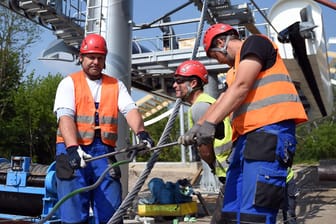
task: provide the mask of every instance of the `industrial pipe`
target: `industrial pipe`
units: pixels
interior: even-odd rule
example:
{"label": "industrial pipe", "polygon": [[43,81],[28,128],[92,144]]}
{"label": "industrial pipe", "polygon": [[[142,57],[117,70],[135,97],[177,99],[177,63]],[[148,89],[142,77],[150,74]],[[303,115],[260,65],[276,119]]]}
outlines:
{"label": "industrial pipe", "polygon": [[320,160],[320,163],[318,167],[318,174],[319,180],[330,181],[335,181],[336,179],[336,160]]}

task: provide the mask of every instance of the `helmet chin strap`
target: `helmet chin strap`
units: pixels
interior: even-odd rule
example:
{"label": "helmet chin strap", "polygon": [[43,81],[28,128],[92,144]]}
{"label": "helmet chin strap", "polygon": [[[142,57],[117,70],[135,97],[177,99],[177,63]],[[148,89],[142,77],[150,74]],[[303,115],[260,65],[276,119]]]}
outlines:
{"label": "helmet chin strap", "polygon": [[221,48],[212,48],[213,51],[216,51],[221,52],[225,55],[229,54],[228,53],[227,51],[228,43],[231,37],[229,34],[227,37],[226,35],[225,45]]}
{"label": "helmet chin strap", "polygon": [[190,83],[188,83],[187,90],[187,94],[181,99],[186,100],[187,100],[187,99],[191,94],[191,93],[196,91],[197,90],[201,89],[201,87],[192,88],[190,85]]}
{"label": "helmet chin strap", "polygon": [[227,55],[228,52],[227,51],[228,43],[231,37],[229,34],[228,36],[226,36],[225,44],[223,48],[221,48],[221,49],[223,53],[223,54]]}

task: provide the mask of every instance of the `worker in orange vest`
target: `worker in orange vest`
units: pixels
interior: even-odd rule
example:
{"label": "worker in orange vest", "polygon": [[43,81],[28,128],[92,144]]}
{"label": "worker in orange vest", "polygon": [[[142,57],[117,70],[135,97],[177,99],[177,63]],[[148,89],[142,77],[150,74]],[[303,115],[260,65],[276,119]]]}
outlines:
{"label": "worker in orange vest", "polygon": [[295,133],[296,125],[307,121],[307,116],[301,101],[285,65],[278,52],[276,45],[265,36],[261,35],[251,35],[243,41],[239,39],[239,34],[231,25],[218,23],[209,27],[205,33],[203,40],[203,45],[208,57],[215,59],[220,63],[229,65],[233,70],[228,89],[211,105],[203,117],[184,135],[179,138],[179,142],[186,145],[197,143],[199,145],[213,143],[216,125],[230,114],[233,131],[233,152],[230,156],[222,212],[222,219],[219,223],[258,223],[275,224],[278,211],[284,203],[287,168],[291,166],[296,148],[296,142]]}
{"label": "worker in orange vest", "polygon": [[[80,49],[79,60],[83,69],[66,77],[58,85],[55,99],[54,108],[58,123],[56,151],[56,176],[58,197],[62,198],[75,190],[94,184],[105,170],[113,163],[117,162],[114,156],[96,160],[86,163],[85,159],[98,156],[115,151],[116,143],[118,136],[118,112],[124,115],[129,126],[137,135],[140,141],[145,142],[149,148],[155,144],[145,129],[142,117],[135,103],[132,99],[125,86],[121,81],[102,73],[105,66],[107,48],[105,40],[102,36],[95,34],[89,34],[83,40]],[[122,188],[120,180],[121,174],[119,167],[113,167],[96,189],[73,196],[60,205],[60,215],[62,223],[89,223],[89,217],[90,205],[94,213],[95,223],[107,223],[120,205],[122,200]],[[69,166],[74,169],[74,173],[68,172]],[[117,223],[123,223],[122,219]]]}

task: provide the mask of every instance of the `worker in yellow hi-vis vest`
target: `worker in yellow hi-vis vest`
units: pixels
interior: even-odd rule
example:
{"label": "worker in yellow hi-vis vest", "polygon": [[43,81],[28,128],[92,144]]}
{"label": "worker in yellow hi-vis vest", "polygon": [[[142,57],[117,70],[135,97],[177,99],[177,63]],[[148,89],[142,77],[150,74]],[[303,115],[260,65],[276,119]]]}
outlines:
{"label": "worker in yellow hi-vis vest", "polygon": [[[191,104],[188,114],[189,122],[193,126],[215,100],[213,97],[203,92],[203,86],[208,83],[208,74],[204,65],[198,61],[194,60],[188,60],[179,65],[174,75],[175,81],[173,85],[177,98],[181,98],[182,100]],[[228,165],[227,158],[231,150],[232,143],[231,142],[232,134],[229,116],[217,126],[217,133],[218,137],[215,138],[213,145],[210,144],[211,149],[206,149],[203,147],[210,147],[204,145],[197,148],[200,157],[206,162],[223,185],[222,189],[220,190],[218,199],[217,200],[216,210],[213,216],[211,223],[217,223],[215,220],[221,216],[221,210],[223,199],[223,189],[226,178],[226,172]]]}

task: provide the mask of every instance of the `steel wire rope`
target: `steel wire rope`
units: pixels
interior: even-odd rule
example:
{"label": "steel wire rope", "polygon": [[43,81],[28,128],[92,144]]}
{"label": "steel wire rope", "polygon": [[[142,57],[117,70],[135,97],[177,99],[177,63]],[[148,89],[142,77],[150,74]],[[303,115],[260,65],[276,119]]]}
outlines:
{"label": "steel wire rope", "polygon": [[157,19],[148,24],[142,24],[141,27],[144,28],[149,28],[154,24],[160,21],[174,13],[182,9],[187,6],[193,2],[194,1],[190,0],[189,1],[178,7],[169,12]]}
{"label": "steel wire rope", "polygon": [[255,0],[250,0],[250,1],[258,11],[265,20],[273,29],[276,33],[278,36],[279,34],[279,32],[277,30],[270,21],[267,17],[262,11],[258,5],[253,1]]}
{"label": "steel wire rope", "polygon": [[[118,223],[123,216],[127,211],[127,210],[131,205],[133,201],[138,194],[144,184],[156,162],[161,151],[161,149],[155,151],[154,152],[147,163],[145,168],[138,179],[133,188],[127,195],[117,210],[108,222],[107,224],[109,224]],[[177,99],[175,103],[174,108],[171,114],[157,145],[159,146],[163,144],[167,141],[170,132],[172,128],[178,113],[180,107],[181,101],[181,99]]]}
{"label": "steel wire rope", "polygon": [[[146,167],[141,174],[134,186],[132,190],[127,195],[117,210],[108,222],[107,224],[111,224],[118,223],[122,217],[126,214],[128,208],[129,208],[141,189],[149,175],[153,167],[159,156],[161,149],[154,152],[147,163]],[[175,102],[174,108],[171,114],[157,145],[165,144],[168,139],[169,135],[174,123],[178,113],[182,101],[179,97]],[[191,57],[191,59],[195,59],[197,54],[204,24],[205,13],[207,10],[207,0],[204,0],[201,15],[200,23],[199,23],[197,35]]]}

